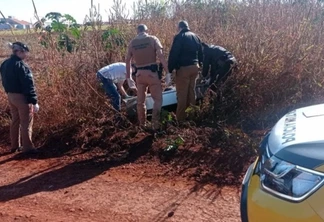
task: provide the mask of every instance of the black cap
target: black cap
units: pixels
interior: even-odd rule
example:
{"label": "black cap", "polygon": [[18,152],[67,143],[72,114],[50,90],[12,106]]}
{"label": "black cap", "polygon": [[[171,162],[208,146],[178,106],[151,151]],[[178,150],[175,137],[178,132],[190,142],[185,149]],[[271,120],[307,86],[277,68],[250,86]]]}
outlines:
{"label": "black cap", "polygon": [[15,42],[11,44],[11,48],[14,50],[26,51],[29,52],[29,49],[27,45],[21,42]]}
{"label": "black cap", "polygon": [[140,32],[144,32],[148,30],[147,26],[144,24],[140,24],[139,26],[138,24],[137,30]]}
{"label": "black cap", "polygon": [[184,20],[183,20],[179,22],[178,27],[181,28],[189,28],[188,22]]}

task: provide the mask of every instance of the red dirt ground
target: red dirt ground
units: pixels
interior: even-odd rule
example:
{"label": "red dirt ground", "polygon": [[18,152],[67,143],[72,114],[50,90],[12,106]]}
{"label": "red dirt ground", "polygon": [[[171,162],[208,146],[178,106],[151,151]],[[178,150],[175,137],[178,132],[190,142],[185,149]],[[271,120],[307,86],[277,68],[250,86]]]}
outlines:
{"label": "red dirt ground", "polygon": [[76,152],[60,155],[39,154],[34,157],[23,156],[19,154],[6,154],[7,148],[0,148],[0,222],[15,221],[21,222],[30,221],[91,221],[120,222],[127,221],[154,222],[171,221],[188,222],[193,221],[236,222],[240,221],[239,210],[240,188],[228,186],[220,187],[213,185],[204,185],[188,178],[186,174],[180,175],[168,173],[172,170],[170,164],[162,164],[156,158],[145,155],[134,158],[130,161],[107,161],[107,156],[101,155],[99,151],[93,154]]}

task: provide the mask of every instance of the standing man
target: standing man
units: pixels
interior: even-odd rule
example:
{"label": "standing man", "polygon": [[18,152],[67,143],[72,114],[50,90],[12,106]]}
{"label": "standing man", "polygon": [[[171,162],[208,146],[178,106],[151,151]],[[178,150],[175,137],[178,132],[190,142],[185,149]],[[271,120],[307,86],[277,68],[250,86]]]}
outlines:
{"label": "standing man", "polygon": [[170,52],[168,62],[169,67],[168,68],[171,73],[175,68],[176,72],[176,81],[177,101],[178,99],[176,114],[178,121],[183,121],[186,117],[186,109],[191,105],[195,105],[196,101],[196,94],[195,89],[197,76],[198,78],[199,65],[201,65],[203,61],[203,54],[201,42],[198,36],[194,33],[190,31],[188,23],[185,21],[179,21],[178,28],[179,32],[174,38],[172,46]]}
{"label": "standing man", "polygon": [[[26,45],[20,42],[16,42],[9,45],[13,53],[13,54],[1,64],[0,69],[2,80],[2,84],[8,97],[12,119],[10,128],[11,146],[11,151],[14,152],[17,150],[30,153],[35,153],[36,151],[32,142],[32,135],[33,113],[38,111],[39,109],[36,92],[35,91],[33,76],[28,66],[23,61],[27,56],[29,49]],[[22,145],[22,149],[20,146],[20,135],[21,133]]]}
{"label": "standing man", "polygon": [[236,66],[237,62],[235,58],[229,51],[224,48],[220,46],[212,45],[207,45],[206,43],[202,43],[204,55],[203,69],[202,76],[206,78],[208,74],[208,73],[210,69],[210,77],[209,86],[213,85],[212,87],[214,90],[214,84],[225,81],[227,77],[231,74],[232,69]]}
{"label": "standing man", "polygon": [[[101,82],[105,91],[107,96],[111,99],[112,106],[118,111],[122,110],[121,109],[121,94],[120,96],[119,91],[125,99],[129,97],[126,92],[123,86],[123,85],[126,80],[126,63],[122,63],[121,62],[117,63],[114,63],[106,66],[100,69],[97,73],[97,77]],[[127,81],[128,85],[131,89],[136,91],[136,86],[134,82],[132,81]]]}
{"label": "standing man", "polygon": [[[141,126],[146,126],[146,103],[145,105],[147,90],[149,88],[153,101],[154,101],[152,117],[152,126],[153,130],[158,130],[160,127],[160,113],[162,105],[162,89],[161,80],[158,74],[158,70],[157,57],[158,57],[164,68],[167,69],[167,64],[162,51],[163,48],[158,38],[152,35],[147,34],[147,29],[146,25],[142,24],[137,27],[137,35],[130,43],[128,47],[128,51],[126,59],[127,73],[127,79],[131,78],[130,74],[131,70],[131,60],[134,59],[136,64],[137,71],[136,78],[137,90],[138,88],[137,97],[137,107],[138,119]],[[170,83],[170,74],[167,74],[168,78],[166,79],[167,85]]]}

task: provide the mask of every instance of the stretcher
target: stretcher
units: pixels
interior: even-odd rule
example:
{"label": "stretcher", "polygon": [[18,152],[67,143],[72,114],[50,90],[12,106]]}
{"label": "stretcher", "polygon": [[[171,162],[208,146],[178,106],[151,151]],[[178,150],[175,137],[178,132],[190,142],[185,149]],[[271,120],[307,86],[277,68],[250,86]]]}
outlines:
{"label": "stretcher", "polygon": [[[165,89],[162,94],[163,98],[162,108],[165,107],[176,105],[177,103],[176,87],[174,86],[170,86]],[[132,116],[136,115],[137,105],[137,98],[135,95],[134,97],[123,99],[124,104],[125,102],[127,114]],[[208,84],[204,82],[203,82],[196,84],[196,99],[198,100],[203,98],[207,89],[208,89]],[[146,101],[145,102],[147,111],[150,112],[153,108],[154,102],[152,96],[148,93],[146,97]]]}

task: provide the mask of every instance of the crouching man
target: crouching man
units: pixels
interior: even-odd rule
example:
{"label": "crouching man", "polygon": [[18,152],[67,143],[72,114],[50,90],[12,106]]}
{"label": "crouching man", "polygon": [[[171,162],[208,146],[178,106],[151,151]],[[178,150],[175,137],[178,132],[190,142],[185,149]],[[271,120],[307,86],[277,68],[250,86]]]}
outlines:
{"label": "crouching man", "polygon": [[[100,69],[97,73],[97,77],[101,82],[105,91],[106,95],[111,99],[111,103],[114,109],[118,111],[121,111],[121,95],[125,98],[131,97],[126,93],[126,92],[123,86],[123,85],[126,80],[126,63],[118,62],[120,63],[114,63],[106,66]],[[131,79],[127,79],[127,83],[130,89],[134,90],[136,92],[137,90],[135,82],[130,78]]]}
{"label": "crouching man", "polygon": [[[212,45],[207,45],[206,43],[202,43],[204,56],[203,67],[202,76],[206,78],[208,75],[209,69],[210,71],[210,78],[209,85],[212,86],[213,84],[217,84],[221,82],[224,82],[231,73],[233,68],[236,66],[237,62],[235,58],[229,51],[224,48],[220,46]],[[216,87],[212,87],[212,89],[214,88]]]}

